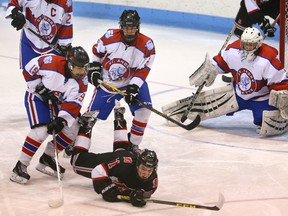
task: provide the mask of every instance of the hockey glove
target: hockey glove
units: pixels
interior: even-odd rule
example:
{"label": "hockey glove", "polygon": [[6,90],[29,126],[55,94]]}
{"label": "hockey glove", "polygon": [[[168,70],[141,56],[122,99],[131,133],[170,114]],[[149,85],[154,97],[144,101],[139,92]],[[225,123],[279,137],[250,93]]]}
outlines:
{"label": "hockey glove", "polygon": [[60,117],[56,117],[54,120],[50,121],[47,125],[47,133],[52,135],[54,130],[55,134],[59,133],[64,127],[66,124],[67,126],[67,122],[64,118]]}
{"label": "hockey glove", "polygon": [[142,207],[146,205],[146,201],[144,199],[144,192],[141,190],[133,190],[130,194],[130,203],[134,206],[138,207]]}
{"label": "hockey glove", "polygon": [[71,43],[70,43],[66,45],[62,45],[62,46],[58,44],[57,45],[57,49],[62,52],[60,53],[63,57],[67,57],[72,48],[72,47]]}
{"label": "hockey glove", "polygon": [[98,81],[98,79],[102,80],[101,77],[102,70],[101,63],[97,62],[91,62],[93,63],[89,63],[89,65],[87,69],[88,75],[88,82],[89,82],[97,88],[100,84]]}
{"label": "hockey glove", "polygon": [[137,100],[139,92],[139,87],[135,84],[131,84],[133,85],[128,85],[126,89],[126,93],[125,100],[126,101],[128,105],[134,105],[138,102],[135,100]]}
{"label": "hockey glove", "polygon": [[101,191],[105,191],[100,194],[102,194],[102,198],[106,201],[111,202],[118,202],[122,201],[117,198],[117,195],[121,194],[120,193],[119,189],[113,184],[109,185]]}
{"label": "hockey glove", "polygon": [[58,100],[56,96],[48,89],[42,84],[44,83],[41,83],[37,85],[35,91],[37,93],[41,96],[42,100],[46,103],[48,103],[49,100],[51,100],[53,104],[57,104]]}
{"label": "hockey glove", "polygon": [[267,35],[269,37],[273,37],[275,36],[274,32],[275,34],[276,28],[274,27],[272,27],[268,19],[264,18],[262,22],[260,23],[259,24],[260,27],[266,36]]}
{"label": "hockey glove", "polygon": [[17,7],[15,7],[11,12],[11,16],[12,20],[11,25],[15,28],[16,28],[17,31],[21,29],[22,29],[26,22],[25,17]]}

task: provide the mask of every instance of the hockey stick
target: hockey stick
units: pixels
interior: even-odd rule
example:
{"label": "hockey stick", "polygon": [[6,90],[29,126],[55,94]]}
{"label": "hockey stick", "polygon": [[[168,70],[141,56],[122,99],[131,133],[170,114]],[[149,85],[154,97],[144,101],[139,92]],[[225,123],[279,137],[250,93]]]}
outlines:
{"label": "hockey stick", "polygon": [[[161,112],[155,109],[136,99],[136,101],[139,105],[144,107],[164,118],[187,130],[191,130],[198,126],[201,120],[199,115],[198,114],[194,121],[187,125],[185,125],[168,116]],[[102,85],[107,87],[120,94],[124,96],[126,96],[126,93],[122,91],[114,86],[99,79],[98,78],[98,82]]]}
{"label": "hockey stick", "polygon": [[50,46],[48,47],[50,47],[56,51],[61,55],[63,54],[62,50],[60,50],[57,46],[57,45],[51,43],[47,40],[42,37],[36,32],[30,28],[29,28],[27,24],[26,24],[23,26],[27,29],[33,34],[37,37],[44,42]]}
{"label": "hockey stick", "polygon": [[[169,201],[154,199],[150,199],[147,200],[145,201],[155,203],[169,205],[180,207],[195,208],[200,209],[204,209],[218,211],[221,209],[224,204],[225,200],[223,194],[220,193],[219,196],[219,198],[216,205],[212,206],[202,205],[190,203],[186,203]],[[128,196],[118,195],[117,197],[119,200],[128,201],[130,200],[130,197]]]}
{"label": "hockey stick", "polygon": [[[64,203],[63,191],[62,186],[62,182],[60,176],[60,170],[58,162],[58,154],[56,140],[55,136],[55,132],[53,129],[53,135],[52,133],[53,139],[53,143],[55,147],[55,157],[56,165],[57,175],[59,187],[59,193],[60,197],[58,199],[50,200],[48,202],[49,207],[53,208],[57,208],[63,205]],[[51,100],[49,100],[49,101],[50,119],[52,120],[54,119],[54,115],[53,108],[54,110],[53,104]]]}

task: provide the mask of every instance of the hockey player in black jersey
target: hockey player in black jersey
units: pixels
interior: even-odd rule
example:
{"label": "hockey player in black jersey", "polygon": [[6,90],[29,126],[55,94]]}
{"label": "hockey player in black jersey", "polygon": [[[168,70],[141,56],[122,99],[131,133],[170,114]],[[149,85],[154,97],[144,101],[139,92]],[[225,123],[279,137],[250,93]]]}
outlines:
{"label": "hockey player in black jersey", "polygon": [[114,110],[115,117],[114,124],[114,152],[110,152],[98,154],[88,152],[90,146],[85,146],[78,142],[74,147],[71,162],[74,171],[78,174],[92,179],[94,189],[97,193],[102,195],[103,199],[109,202],[117,202],[122,201],[117,198],[118,195],[130,196],[129,202],[134,206],[143,207],[146,203],[145,199],[149,198],[156,191],[158,184],[157,173],[158,159],[155,152],[147,149],[142,150],[139,157],[135,154],[125,149],[121,148],[121,144],[127,145],[128,140],[127,133],[126,121],[124,118],[125,107],[115,107]]}
{"label": "hockey player in black jersey", "polygon": [[240,37],[245,29],[248,27],[252,27],[253,25],[257,23],[262,30],[265,35],[266,33],[268,37],[274,37],[274,32],[275,34],[276,28],[272,26],[271,27],[270,21],[264,16],[268,16],[275,20],[278,15],[280,11],[280,0],[241,0],[240,7],[240,8],[236,16],[234,23],[236,26],[235,32],[234,32],[236,36]]}

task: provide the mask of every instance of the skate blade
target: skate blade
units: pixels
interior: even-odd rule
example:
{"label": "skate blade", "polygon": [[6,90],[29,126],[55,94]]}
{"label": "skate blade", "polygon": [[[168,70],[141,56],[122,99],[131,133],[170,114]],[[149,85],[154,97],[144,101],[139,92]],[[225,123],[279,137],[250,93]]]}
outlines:
{"label": "skate blade", "polygon": [[[36,170],[47,175],[52,176],[58,178],[57,173],[57,171],[55,171],[48,166],[47,166],[43,164],[39,163],[36,167]],[[60,178],[62,181],[63,177],[63,173],[60,173]]]}
{"label": "skate blade", "polygon": [[13,182],[20,184],[24,184],[23,185],[27,183],[29,181],[25,178],[20,176],[15,173],[12,173],[12,174],[9,179]]}

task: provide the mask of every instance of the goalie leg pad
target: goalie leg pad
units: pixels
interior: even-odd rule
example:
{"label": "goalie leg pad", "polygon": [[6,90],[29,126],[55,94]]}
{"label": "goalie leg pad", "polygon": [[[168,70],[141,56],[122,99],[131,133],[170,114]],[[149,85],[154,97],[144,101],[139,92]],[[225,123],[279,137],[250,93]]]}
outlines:
{"label": "goalie leg pad", "polygon": [[279,91],[272,90],[270,93],[269,98],[269,105],[279,108],[281,116],[286,119],[288,119],[288,92],[287,90]]}
{"label": "goalie leg pad", "polygon": [[282,117],[279,110],[275,110],[273,111],[263,111],[263,116],[262,125],[259,134],[262,136],[273,136],[283,134],[287,132],[288,130],[288,120],[287,120],[283,118]]}
{"label": "goalie leg pad", "polygon": [[[232,84],[227,86],[202,92],[199,95],[192,107],[187,117],[193,121],[197,115],[200,115],[202,121],[203,120],[208,119],[224,115],[228,113],[234,112],[238,110],[239,108],[234,91]],[[181,118],[188,106],[192,97],[192,96],[179,100],[162,107],[162,112],[178,121],[180,121]],[[169,122],[168,125],[170,126],[174,126],[174,124]]]}

